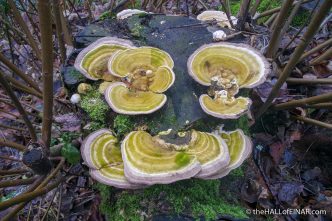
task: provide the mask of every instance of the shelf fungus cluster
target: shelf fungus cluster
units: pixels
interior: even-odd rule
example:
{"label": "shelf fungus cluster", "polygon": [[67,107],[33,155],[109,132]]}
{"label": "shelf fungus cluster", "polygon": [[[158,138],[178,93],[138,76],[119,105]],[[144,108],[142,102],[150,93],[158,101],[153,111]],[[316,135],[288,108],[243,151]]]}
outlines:
{"label": "shelf fungus cluster", "polygon": [[[197,16],[197,19],[204,22],[209,22],[213,21],[217,22],[217,25],[224,28],[227,27],[227,28],[231,28],[231,25],[227,16],[225,12],[219,11],[209,10],[203,12]],[[233,16],[231,16],[232,21],[233,25],[236,25],[237,23],[237,18]]]}
{"label": "shelf fungus cluster", "polygon": [[107,82],[101,83],[100,91],[104,93],[106,101],[115,112],[128,115],[149,114],[161,108],[167,102],[167,97],[162,93],[172,86],[175,80],[175,75],[173,71],[174,63],[169,54],[157,48],[149,47],[134,47],[130,41],[111,37],[105,37],[97,41],[90,45],[81,52],[76,59],[75,66],[78,70],[88,78],[92,80],[97,80],[101,79]]}
{"label": "shelf fungus cluster", "polygon": [[120,188],[132,189],[144,187],[155,184],[166,184],[193,177],[204,179],[217,179],[226,175],[233,169],[239,166],[250,154],[252,147],[251,143],[248,137],[240,130],[230,132],[212,133],[201,132],[193,130],[185,132],[175,132],[171,130],[165,131],[153,136],[144,131],[134,131],[128,134],[120,144],[110,131],[106,129],[101,129],[89,135],[84,141],[81,148],[82,155],[86,165],[90,167],[90,174],[96,180],[102,183]]}
{"label": "shelf fungus cluster", "polygon": [[248,112],[252,103],[249,98],[240,96],[236,98],[236,96],[241,88],[252,88],[257,86],[265,81],[266,77],[270,70],[269,64],[263,56],[257,51],[249,46],[244,44],[222,43],[215,43],[213,44],[203,45],[192,54],[188,60],[187,66],[189,75],[197,82],[202,85],[209,87],[206,94],[200,96],[199,101],[202,108],[206,113],[215,117],[226,119],[235,119]]}
{"label": "shelf fungus cluster", "polygon": [[148,114],[153,112],[161,108],[167,100],[167,97],[163,93],[171,87],[175,80],[175,75],[173,71],[174,63],[169,54],[157,48],[149,47],[139,47],[118,52],[113,55],[108,62],[108,69],[111,74],[122,79],[122,82],[111,84],[105,91],[105,99],[113,110],[118,113],[131,115]]}

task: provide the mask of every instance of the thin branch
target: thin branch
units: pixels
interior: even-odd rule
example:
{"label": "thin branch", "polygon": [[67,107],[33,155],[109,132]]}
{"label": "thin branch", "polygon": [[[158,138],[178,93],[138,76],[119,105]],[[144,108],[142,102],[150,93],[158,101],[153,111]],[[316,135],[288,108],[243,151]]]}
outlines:
{"label": "thin branch", "polygon": [[332,129],[332,124],[327,123],[317,120],[314,119],[301,116],[292,116],[293,119],[301,121],[305,123],[311,124],[317,126],[329,129]]}
{"label": "thin branch", "polygon": [[4,139],[0,138],[0,146],[5,146],[16,149],[20,151],[24,151],[25,150],[25,146],[22,145],[14,142],[8,141]]}
{"label": "thin branch", "polygon": [[236,27],[238,30],[243,31],[245,27],[245,23],[247,19],[250,5],[251,0],[242,0],[240,7],[240,8],[237,18],[238,16],[238,21]]}
{"label": "thin branch", "polygon": [[63,11],[61,5],[59,7],[60,13],[61,25],[64,36],[64,40],[67,45],[73,46],[73,39],[70,29],[68,28],[69,26],[67,20],[68,19],[64,16]]}
{"label": "thin branch", "polygon": [[279,47],[281,39],[281,31],[283,28],[286,22],[287,16],[293,2],[293,0],[285,0],[282,5],[281,9],[277,18],[276,19],[275,28],[273,28],[273,32],[272,32],[270,41],[269,45],[267,49],[266,56],[268,58],[274,58],[275,55]]}
{"label": "thin branch", "polygon": [[66,58],[66,50],[62,33],[61,17],[60,14],[59,1],[57,0],[53,0],[53,11],[56,28],[56,33],[58,41],[58,46],[59,46],[61,62],[64,63]]}
{"label": "thin branch", "polygon": [[289,109],[293,108],[307,105],[312,104],[326,102],[332,101],[332,91],[331,93],[327,93],[325,94],[302,99],[289,101],[284,103],[274,105],[274,109],[280,110],[285,109]]}
{"label": "thin branch", "polygon": [[20,127],[16,127],[3,124],[0,124],[0,128],[4,128],[18,131],[24,132],[27,130],[25,129]]}
{"label": "thin branch", "polygon": [[[273,9],[268,10],[264,12],[263,12],[260,14],[255,18],[256,20],[260,18],[268,16],[279,12],[280,11],[282,6],[281,7],[277,7]],[[314,0],[306,0],[301,4],[304,4],[312,1]],[[293,3],[292,6],[293,6],[299,1],[297,1]]]}
{"label": "thin branch", "polygon": [[17,196],[2,202],[0,202],[0,210],[3,210],[8,208],[14,205],[24,202],[29,201],[39,196],[41,196],[49,192],[56,187],[65,179],[62,177],[58,179],[51,184],[46,186],[39,189],[38,188],[34,191],[26,193],[21,194]]}
{"label": "thin branch", "polygon": [[309,63],[311,65],[316,65],[326,60],[328,60],[332,58],[332,48],[330,48],[327,50],[322,54]]}
{"label": "thin branch", "polygon": [[224,8],[226,15],[230,24],[233,29],[235,29],[235,27],[231,17],[231,13],[230,8],[228,4],[229,4],[229,1],[224,0],[220,0],[220,2],[222,6],[222,8]]}
{"label": "thin branch", "polygon": [[290,15],[289,16],[283,28],[282,28],[280,36],[282,36],[286,33],[289,28],[290,25],[297,13],[300,8],[300,7],[303,3],[304,0],[299,0],[295,5],[292,10]]}
{"label": "thin branch", "polygon": [[287,78],[286,82],[289,84],[332,84],[332,78],[323,78],[313,79],[297,78]]}
{"label": "thin branch", "polygon": [[330,39],[318,45],[310,50],[306,52],[301,56],[300,61],[301,61],[311,55],[315,53],[320,51],[322,49],[330,45],[332,45],[332,38],[330,38]]}
{"label": "thin branch", "polygon": [[4,77],[3,73],[0,70],[0,83],[3,87],[10,97],[13,103],[14,104],[21,115],[27,126],[32,140],[35,141],[37,140],[37,136],[36,135],[35,130],[26,112],[20,103],[18,99],[8,83]]}
{"label": "thin branch", "polygon": [[53,54],[52,31],[52,24],[51,19],[52,17],[50,8],[50,4],[49,0],[39,0],[37,6],[39,14],[40,27],[41,33],[42,59],[43,87],[43,99],[44,105],[43,110],[42,133],[42,139],[46,148],[49,149],[50,142],[51,138],[52,118],[53,110]]}
{"label": "thin branch", "polygon": [[29,170],[25,169],[14,169],[10,170],[0,170],[0,175],[8,175],[19,174],[23,174],[27,172],[29,172]]}
{"label": "thin branch", "polygon": [[41,60],[41,54],[37,44],[30,31],[27,25],[23,19],[15,4],[16,3],[12,0],[8,0],[8,3],[11,9],[15,20],[18,24],[23,30],[31,47],[35,53],[38,59]]}
{"label": "thin branch", "polygon": [[27,75],[14,64],[7,59],[1,52],[0,54],[0,61],[4,64],[18,76],[33,88],[37,91],[40,92],[42,92],[41,91],[36,83]]}
{"label": "thin branch", "polygon": [[259,6],[261,2],[261,0],[256,0],[253,6],[250,10],[250,15],[253,17],[256,13],[257,9]]}
{"label": "thin branch", "polygon": [[298,62],[303,53],[305,49],[312,39],[319,28],[319,24],[323,21],[325,17],[329,12],[330,9],[332,5],[332,1],[324,1],[321,5],[319,9],[315,14],[302,38],[302,40],[296,48],[287,64],[273,88],[266,101],[262,106],[258,112],[257,117],[258,118],[269,108],[271,104],[274,99],[278,94],[281,87],[286,80],[289,76],[291,72]]}
{"label": "thin branch", "polygon": [[0,158],[6,160],[14,161],[19,162],[23,162],[19,159],[17,159],[10,156],[4,156],[0,155]]}
{"label": "thin branch", "polygon": [[33,177],[31,178],[25,179],[9,180],[4,181],[0,182],[0,188],[3,188],[16,186],[32,184],[37,178],[38,177]]}

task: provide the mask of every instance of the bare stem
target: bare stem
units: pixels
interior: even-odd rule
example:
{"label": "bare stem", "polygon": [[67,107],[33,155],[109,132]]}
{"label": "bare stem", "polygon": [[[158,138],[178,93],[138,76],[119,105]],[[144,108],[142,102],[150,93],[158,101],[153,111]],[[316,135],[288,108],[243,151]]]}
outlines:
{"label": "bare stem", "polygon": [[314,59],[314,60],[310,62],[310,65],[315,65],[320,63],[324,61],[332,58],[332,48],[330,48],[327,50],[322,54],[318,57]]}
{"label": "bare stem", "polygon": [[3,188],[16,186],[32,184],[37,178],[38,177],[31,177],[33,178],[24,179],[12,180],[8,180],[0,182],[0,188]]}
{"label": "bare stem", "polygon": [[27,126],[32,140],[35,141],[36,141],[37,137],[35,131],[35,130],[31,122],[28,117],[27,113],[26,112],[20,103],[18,99],[4,77],[3,73],[0,70],[0,83],[3,87],[6,92],[7,92],[13,103],[21,115]]}
{"label": "bare stem", "polygon": [[18,68],[11,62],[1,53],[0,54],[0,61],[4,64],[18,76],[22,79],[33,88],[37,91],[40,92],[41,92],[37,84],[27,75],[24,72]]}
{"label": "bare stem", "polygon": [[235,27],[232,20],[231,16],[231,12],[228,5],[226,4],[229,4],[229,1],[224,0],[220,0],[220,2],[222,6],[223,10],[224,9],[229,22],[232,28],[235,29]]}
{"label": "bare stem", "polygon": [[25,150],[25,146],[24,146],[20,144],[5,140],[1,138],[0,139],[0,146],[5,146],[10,147],[16,149],[20,151],[24,151]]}
{"label": "bare stem", "polygon": [[293,119],[301,121],[305,123],[311,124],[317,126],[323,127],[328,129],[332,129],[332,124],[327,123],[317,120],[314,119],[301,116],[292,116]]}
{"label": "bare stem", "polygon": [[14,169],[12,170],[0,170],[0,175],[8,175],[19,174],[23,174],[30,171],[26,170],[28,169]]}
{"label": "bare stem", "polygon": [[306,52],[301,56],[300,61],[301,61],[311,55],[315,53],[320,51],[322,49],[332,44],[332,38],[330,38],[330,39],[318,45],[310,50]]}
{"label": "bare stem", "polygon": [[293,78],[289,77],[291,78],[287,78],[286,82],[290,84],[332,84],[332,80],[331,78],[327,78],[311,79],[297,78]]}
{"label": "bare stem", "polygon": [[49,0],[39,0],[37,5],[39,16],[40,27],[41,33],[42,57],[43,88],[43,99],[44,105],[43,110],[42,133],[42,139],[46,148],[48,149],[50,144],[51,136],[52,119],[53,109],[53,55],[52,32],[52,26],[51,19],[52,17],[50,8],[50,4]]}
{"label": "bare stem", "polygon": [[285,0],[282,5],[280,12],[277,18],[276,19],[275,24],[276,24],[271,35],[271,37],[269,45],[267,49],[266,56],[269,58],[273,58],[275,55],[279,47],[281,38],[281,31],[283,28],[287,18],[288,13],[292,5],[293,1],[294,0]]}
{"label": "bare stem", "polygon": [[296,107],[309,105],[312,104],[325,102],[332,101],[332,93],[327,93],[325,94],[302,99],[289,101],[284,103],[274,105],[274,108],[278,110],[294,108]]}
{"label": "bare stem", "polygon": [[61,62],[64,63],[66,58],[66,50],[63,37],[62,34],[62,29],[61,18],[60,14],[59,1],[57,0],[53,0],[53,11],[56,28],[56,34],[57,36],[60,53]]}
{"label": "bare stem", "polygon": [[17,159],[10,156],[4,156],[0,155],[0,158],[6,160],[14,161],[19,162],[23,162],[19,159]]}
{"label": "bare stem", "polygon": [[276,83],[273,88],[266,101],[262,106],[259,111],[257,115],[258,119],[270,106],[275,97],[277,96],[280,89],[283,84],[289,76],[291,72],[298,62],[308,44],[314,36],[316,32],[319,28],[319,24],[323,21],[325,16],[328,14],[330,9],[332,5],[332,1],[324,1],[321,5],[319,9],[315,14],[302,38],[301,37],[301,41],[293,53],[291,57]]}
{"label": "bare stem", "polygon": [[23,19],[15,4],[16,3],[12,0],[8,0],[8,3],[11,9],[15,20],[23,30],[23,31],[25,34],[31,47],[35,53],[38,59],[41,60],[41,56],[40,51],[37,44],[30,31],[27,25]]}
{"label": "bare stem", "polygon": [[248,14],[251,0],[242,0],[240,8],[238,15],[238,21],[236,26],[238,30],[243,31],[245,27],[245,24]]}
{"label": "bare stem", "polygon": [[250,10],[250,15],[253,17],[256,13],[257,9],[259,6],[261,2],[261,0],[256,0],[253,6]]}

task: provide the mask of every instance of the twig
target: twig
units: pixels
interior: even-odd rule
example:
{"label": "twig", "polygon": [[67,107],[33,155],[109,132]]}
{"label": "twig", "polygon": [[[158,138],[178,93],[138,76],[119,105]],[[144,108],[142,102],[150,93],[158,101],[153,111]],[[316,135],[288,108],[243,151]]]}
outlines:
{"label": "twig", "polygon": [[42,139],[46,148],[49,149],[50,142],[51,138],[52,116],[53,112],[53,54],[52,31],[52,24],[51,19],[52,17],[49,2],[48,0],[39,0],[37,6],[39,14],[40,27],[41,33],[42,62],[43,84],[43,99],[44,105],[43,110],[42,133]]}
{"label": "twig", "polygon": [[240,9],[237,18],[238,16],[238,21],[236,27],[237,29],[241,31],[244,30],[245,26],[245,24],[248,14],[251,0],[243,0],[241,3]]}
{"label": "twig", "polygon": [[291,12],[291,13],[288,18],[283,28],[282,28],[280,36],[282,36],[286,33],[289,28],[290,25],[297,13],[300,8],[300,7],[303,3],[304,0],[299,0],[295,5]]}
{"label": "twig", "polygon": [[305,123],[311,124],[317,126],[323,127],[328,129],[332,129],[332,124],[327,123],[317,120],[314,119],[301,116],[291,116],[292,119],[293,117],[293,119],[301,121]]}
{"label": "twig", "polygon": [[7,93],[10,97],[13,103],[14,104],[21,115],[27,126],[32,140],[35,141],[37,140],[37,136],[36,135],[35,130],[31,122],[28,117],[27,113],[26,112],[20,103],[18,99],[4,77],[2,72],[0,70],[0,83],[3,87]]}
{"label": "twig", "polygon": [[[273,9],[268,10],[264,12],[263,12],[256,17],[255,18],[256,20],[260,18],[268,16],[279,12],[280,11],[282,6],[281,7],[277,7]],[[301,4],[304,4],[312,1],[314,0],[306,0]],[[297,1],[293,3],[292,6],[293,6],[299,1]]]}
{"label": "twig", "polygon": [[37,91],[40,92],[42,92],[41,91],[36,83],[27,75],[14,64],[7,59],[1,52],[0,55],[0,61],[4,64],[18,76],[22,79],[33,88]]}
{"label": "twig", "polygon": [[6,160],[14,161],[19,162],[23,162],[19,159],[18,159],[8,156],[4,156],[0,155],[0,158]]}
{"label": "twig", "polygon": [[315,65],[320,63],[324,61],[332,58],[332,48],[330,48],[327,50],[322,54],[318,57],[314,59],[314,60],[309,63],[311,65]]}
{"label": "twig", "polygon": [[56,221],[59,221],[61,210],[62,196],[62,184],[60,184],[59,189],[59,200],[57,212]]}
{"label": "twig", "polygon": [[[51,200],[50,201],[48,206],[44,214],[44,215],[40,221],[44,221],[48,214],[48,212],[53,203],[53,202],[55,198],[56,194],[58,191],[55,191],[53,195]],[[58,189],[61,187],[56,188]]]}
{"label": "twig", "polygon": [[53,11],[56,28],[56,35],[58,40],[58,44],[60,52],[60,58],[62,63],[64,63],[66,59],[66,50],[62,33],[61,17],[60,14],[59,1],[57,0],[53,0]]}
{"label": "twig", "polygon": [[285,0],[282,5],[279,14],[276,19],[275,24],[276,24],[271,35],[271,37],[269,45],[267,49],[266,56],[268,58],[274,58],[280,44],[281,38],[281,31],[284,27],[287,17],[289,11],[293,2],[293,0]]}
{"label": "twig", "polygon": [[15,169],[11,170],[0,170],[0,175],[8,175],[19,174],[23,174],[27,172],[29,172],[29,170],[25,169]]}
{"label": "twig", "polygon": [[84,25],[84,23],[79,13],[75,7],[75,5],[70,1],[72,0],[67,0],[68,4],[69,2],[70,8],[71,6],[77,15],[79,19],[81,24]]}
{"label": "twig", "polygon": [[209,9],[205,3],[201,0],[198,0],[198,1],[206,10],[210,10]]}
{"label": "twig", "polygon": [[302,99],[289,101],[284,103],[274,105],[274,109],[280,110],[285,109],[289,109],[301,106],[305,106],[311,104],[320,103],[325,102],[332,101],[332,91],[331,93],[327,93],[325,94]]}
{"label": "twig", "polygon": [[27,25],[21,16],[20,12],[17,9],[14,1],[12,0],[8,0],[8,3],[11,9],[15,20],[23,30],[31,47],[35,53],[38,59],[41,60],[41,54],[37,44],[35,40],[30,32],[28,27]]}
{"label": "twig", "polygon": [[332,38],[330,38],[330,39],[318,45],[310,50],[306,52],[301,56],[300,61],[301,61],[311,55],[315,53],[320,51],[322,49],[332,44]]}
{"label": "twig", "polygon": [[307,30],[303,36],[301,41],[293,53],[291,57],[276,83],[273,87],[266,101],[262,106],[258,112],[257,117],[258,118],[269,108],[271,104],[274,99],[278,94],[281,87],[286,80],[289,76],[289,75],[298,62],[305,49],[311,40],[314,36],[316,32],[319,28],[319,24],[323,21],[326,14],[328,14],[330,9],[332,5],[332,1],[324,1],[321,5],[319,9],[315,14],[308,27]]}
{"label": "twig", "polygon": [[261,2],[261,0],[256,0],[254,4],[250,10],[250,15],[253,17],[256,13],[257,9],[259,6]]}
{"label": "twig", "polygon": [[332,84],[332,78],[325,78],[311,79],[297,78],[293,78],[289,77],[291,78],[287,78],[286,82],[290,84]]}
{"label": "twig", "polygon": [[24,151],[25,150],[25,146],[22,145],[17,143],[5,140],[1,138],[0,139],[0,146],[5,146],[16,149],[20,151]]}
{"label": "twig", "polygon": [[235,27],[231,17],[231,13],[230,8],[228,4],[229,4],[229,1],[224,0],[220,0],[220,2],[225,11],[227,17],[230,24],[233,29],[235,29]]}
{"label": "twig", "polygon": [[12,180],[8,180],[0,182],[0,188],[3,188],[16,186],[32,184],[37,178],[38,177],[31,177],[33,178],[24,179]]}

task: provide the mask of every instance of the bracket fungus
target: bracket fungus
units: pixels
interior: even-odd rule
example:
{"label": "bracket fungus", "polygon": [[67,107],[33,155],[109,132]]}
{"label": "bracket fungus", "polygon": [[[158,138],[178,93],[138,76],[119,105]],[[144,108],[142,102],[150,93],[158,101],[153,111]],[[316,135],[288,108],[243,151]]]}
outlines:
{"label": "bracket fungus", "polygon": [[240,129],[229,132],[224,131],[212,133],[202,132],[194,130],[183,132],[176,132],[172,130],[164,131],[155,136],[153,136],[144,131],[133,131],[126,136],[122,142],[120,151],[119,143],[110,130],[106,129],[101,129],[89,135],[82,144],[81,149],[81,153],[86,165],[90,167],[90,174],[96,180],[102,183],[120,188],[132,189],[141,188],[155,184],[166,184],[193,177],[203,179],[217,179],[227,175],[232,170],[240,166],[246,158],[248,158],[252,150],[252,144],[250,140]]}
{"label": "bracket fungus", "polygon": [[172,69],[174,66],[174,62],[169,54],[157,48],[149,47],[140,47],[117,52],[108,60],[108,69],[111,74],[122,79],[122,82],[112,83],[105,91],[105,99],[113,110],[118,113],[131,115],[148,114],[153,112],[161,108],[166,103],[167,99],[166,95],[162,94],[172,86],[175,80],[175,75]]}
{"label": "bracket fungus", "polygon": [[[197,19],[201,21],[216,21],[219,26],[222,27],[226,27],[231,28],[231,25],[225,12],[221,11],[208,10],[203,12],[197,16]],[[231,16],[232,21],[235,26],[237,23],[237,18],[233,16]]]}
{"label": "bracket fungus", "polygon": [[201,95],[199,100],[202,108],[206,113],[215,117],[226,119],[236,119],[248,111],[252,102],[249,98],[243,97],[235,97],[241,88],[252,88],[257,86],[265,81],[266,77],[270,70],[267,60],[257,51],[253,48],[245,44],[223,43],[225,42],[204,45],[197,49],[189,58],[187,64],[189,75],[197,82],[205,86],[210,86],[206,94]]}
{"label": "bracket fungus", "polygon": [[86,164],[90,169],[90,175],[96,180],[102,183],[120,188],[131,189],[141,188],[143,186],[128,182],[124,175],[123,163],[121,155],[120,147],[118,146],[118,142],[115,136],[113,136],[112,132],[106,129],[101,129],[94,132],[87,137],[83,142],[81,146],[81,154],[83,159]]}
{"label": "bracket fungus", "polygon": [[114,37],[105,37],[99,39],[81,51],[78,55],[76,59],[74,64],[75,68],[83,74],[87,78],[93,80],[103,79],[106,80],[110,80],[110,78],[115,79],[114,77],[108,73],[107,63],[109,59],[115,52],[135,47],[134,46],[131,41],[126,40]]}
{"label": "bracket fungus", "polygon": [[135,131],[126,136],[121,146],[122,155],[124,163],[125,177],[131,182],[150,185],[159,183],[168,184],[176,181],[193,177],[209,176],[215,173],[220,169],[228,165],[229,161],[229,156],[227,146],[221,138],[213,134],[202,132],[193,131],[174,134],[170,132],[166,134],[162,133],[154,137],[143,131]]}
{"label": "bracket fungus", "polygon": [[241,129],[236,129],[238,130],[228,132],[224,131],[219,132],[215,133],[218,134],[226,143],[228,147],[230,157],[230,161],[228,165],[225,167],[220,169],[219,171],[212,175],[203,177],[205,179],[218,179],[223,177],[229,174],[229,172],[239,167],[250,155],[252,151],[252,143],[249,137],[245,135]]}

